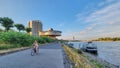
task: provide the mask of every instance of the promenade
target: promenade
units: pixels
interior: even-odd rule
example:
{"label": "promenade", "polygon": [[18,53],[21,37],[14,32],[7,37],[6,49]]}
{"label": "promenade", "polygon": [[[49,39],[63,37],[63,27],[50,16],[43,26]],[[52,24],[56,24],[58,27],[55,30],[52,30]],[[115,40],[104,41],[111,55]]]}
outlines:
{"label": "promenade", "polygon": [[31,49],[26,50],[10,54],[2,56],[0,56],[0,68],[64,68],[64,64],[63,61],[64,63],[63,57],[63,53],[62,48],[60,43],[50,43],[52,44],[47,44],[43,46],[42,45],[39,49],[39,55],[31,56]]}

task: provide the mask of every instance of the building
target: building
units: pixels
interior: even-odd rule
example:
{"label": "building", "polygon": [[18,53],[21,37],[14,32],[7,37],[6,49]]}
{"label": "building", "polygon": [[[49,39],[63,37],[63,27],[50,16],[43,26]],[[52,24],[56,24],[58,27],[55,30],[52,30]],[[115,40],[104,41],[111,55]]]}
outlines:
{"label": "building", "polygon": [[39,35],[42,36],[47,36],[51,38],[56,39],[57,36],[61,36],[61,34],[62,32],[57,30],[53,30],[53,28],[49,28],[51,29],[48,29],[48,31],[43,31],[41,32],[40,30]]}
{"label": "building", "polygon": [[29,21],[28,23],[28,27],[33,29],[31,30],[30,34],[32,35],[37,36],[46,36],[51,38],[56,39],[57,36],[61,36],[61,34],[62,32],[57,30],[53,30],[53,28],[48,29],[48,31],[43,31],[42,28],[42,23],[38,20],[32,20],[34,21]]}
{"label": "building", "polygon": [[38,20],[32,20],[28,22],[28,27],[33,29],[31,30],[30,34],[35,36],[39,36],[39,31],[42,31],[42,23]]}

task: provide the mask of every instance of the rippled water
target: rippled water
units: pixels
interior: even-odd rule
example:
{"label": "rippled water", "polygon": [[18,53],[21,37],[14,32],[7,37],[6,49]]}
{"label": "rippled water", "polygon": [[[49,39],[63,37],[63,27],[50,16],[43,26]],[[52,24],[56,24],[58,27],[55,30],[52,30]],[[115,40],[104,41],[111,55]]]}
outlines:
{"label": "rippled water", "polygon": [[[110,63],[116,65],[120,66],[120,42],[92,42],[97,46],[98,50],[98,57],[104,60],[105,60]],[[70,42],[73,43],[75,48],[81,48],[83,44],[87,43],[85,42]]]}

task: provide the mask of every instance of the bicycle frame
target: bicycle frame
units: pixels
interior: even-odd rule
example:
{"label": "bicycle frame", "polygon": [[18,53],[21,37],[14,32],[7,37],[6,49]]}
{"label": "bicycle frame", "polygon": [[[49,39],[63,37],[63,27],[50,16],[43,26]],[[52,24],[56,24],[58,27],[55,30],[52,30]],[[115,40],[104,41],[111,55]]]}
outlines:
{"label": "bicycle frame", "polygon": [[32,48],[31,53],[31,54],[33,57],[36,53],[38,56],[39,50],[39,46],[37,50],[34,48]]}

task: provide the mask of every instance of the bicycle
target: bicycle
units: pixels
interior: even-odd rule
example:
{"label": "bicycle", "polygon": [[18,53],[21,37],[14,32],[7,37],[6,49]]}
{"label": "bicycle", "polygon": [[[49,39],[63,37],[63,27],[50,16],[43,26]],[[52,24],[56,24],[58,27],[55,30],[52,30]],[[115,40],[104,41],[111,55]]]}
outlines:
{"label": "bicycle", "polygon": [[34,56],[35,54],[38,55],[39,53],[39,46],[37,50],[34,48],[31,49],[31,56]]}

